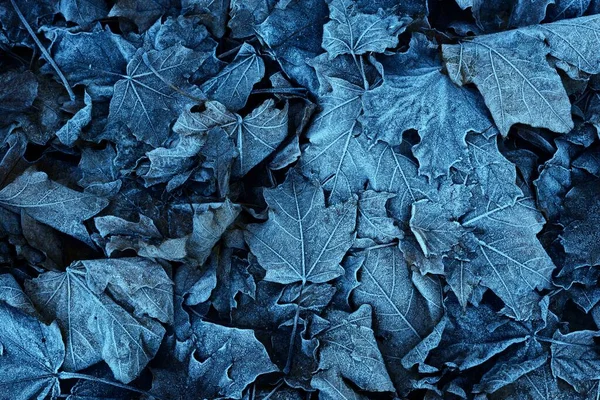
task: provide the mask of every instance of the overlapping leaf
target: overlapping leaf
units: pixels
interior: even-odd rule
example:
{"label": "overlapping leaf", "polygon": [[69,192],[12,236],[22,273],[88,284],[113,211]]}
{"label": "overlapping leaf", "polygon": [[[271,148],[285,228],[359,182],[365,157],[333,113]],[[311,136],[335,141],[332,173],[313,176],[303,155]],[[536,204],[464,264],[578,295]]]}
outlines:
{"label": "overlapping leaf", "polygon": [[49,179],[45,173],[29,169],[15,180],[0,191],[0,206],[8,207],[26,213],[33,218],[58,230],[74,237],[86,243],[91,244],[88,232],[82,222],[92,217],[106,207],[108,202],[104,199],[91,194],[77,192]]}
{"label": "overlapping leaf", "polygon": [[203,58],[191,50],[177,44],[167,49],[159,51],[154,50],[146,51],[140,48],[127,65],[127,76],[115,83],[113,96],[111,100],[109,117],[112,123],[121,123],[127,126],[138,139],[155,147],[161,146],[169,137],[169,125],[177,116],[181,112],[191,104],[197,103],[199,94],[187,81],[187,77],[193,73],[203,62]]}
{"label": "overlapping leaf", "polygon": [[154,317],[167,321],[171,318],[169,309],[172,309],[172,285],[161,266],[143,259],[86,260],[71,266],[64,272],[48,272],[26,283],[26,291],[45,318],[52,320],[56,319],[66,340],[65,370],[78,371],[103,360],[109,365],[116,379],[126,383],[136,378],[155,355],[160,345],[165,329]]}
{"label": "overlapping leaf", "polygon": [[307,180],[295,172],[291,172],[284,183],[275,189],[265,190],[264,195],[269,207],[269,220],[262,224],[252,224],[247,227],[246,238],[252,251],[257,257],[260,264],[267,272],[265,279],[285,284],[296,282],[326,282],[344,274],[340,263],[346,251],[353,244],[356,215],[356,200],[351,200],[334,206],[326,207],[322,188]]}

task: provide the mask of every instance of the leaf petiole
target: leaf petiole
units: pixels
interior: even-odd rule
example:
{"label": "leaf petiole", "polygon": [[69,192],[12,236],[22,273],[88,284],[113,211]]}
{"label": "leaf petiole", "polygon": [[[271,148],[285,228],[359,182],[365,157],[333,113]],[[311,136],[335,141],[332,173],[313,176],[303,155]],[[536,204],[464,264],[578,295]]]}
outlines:
{"label": "leaf petiole", "polygon": [[124,384],[114,381],[106,379],[96,377],[89,375],[79,373],[67,372],[62,371],[58,373],[58,378],[62,380],[75,379],[79,379],[91,381],[100,383],[120,388],[148,396],[157,400],[166,400],[149,392]]}

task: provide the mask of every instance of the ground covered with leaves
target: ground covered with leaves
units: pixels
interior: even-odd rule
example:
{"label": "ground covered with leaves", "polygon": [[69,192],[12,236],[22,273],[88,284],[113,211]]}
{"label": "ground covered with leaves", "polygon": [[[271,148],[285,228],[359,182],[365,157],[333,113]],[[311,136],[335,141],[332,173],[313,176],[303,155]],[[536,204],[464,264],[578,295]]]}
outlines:
{"label": "ground covered with leaves", "polygon": [[0,399],[163,399],[328,400],[349,399],[598,399],[600,395],[600,137],[600,1],[578,0],[0,0]]}

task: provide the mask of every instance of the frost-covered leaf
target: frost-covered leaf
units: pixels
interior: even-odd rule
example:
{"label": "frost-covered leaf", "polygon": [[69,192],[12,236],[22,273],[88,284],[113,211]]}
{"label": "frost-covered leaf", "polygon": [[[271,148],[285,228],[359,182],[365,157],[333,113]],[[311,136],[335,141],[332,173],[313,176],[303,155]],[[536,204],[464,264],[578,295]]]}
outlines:
{"label": "frost-covered leaf", "polygon": [[269,219],[265,223],[248,225],[246,238],[252,251],[257,257],[260,264],[267,272],[265,279],[284,284],[296,282],[326,282],[344,274],[340,263],[346,251],[352,244],[355,235],[356,201],[352,200],[334,206],[326,207],[322,188],[292,171],[284,183],[276,188],[264,190],[264,196],[269,208]]}
{"label": "frost-covered leaf", "polygon": [[118,80],[124,76],[128,62],[134,55],[136,50],[134,45],[121,36],[113,33],[108,28],[104,29],[97,27],[91,32],[85,32],[73,33],[65,29],[51,29],[45,35],[52,41],[51,54],[63,73],[72,85],[85,84],[93,98],[97,96],[108,97],[114,92],[112,87]]}
{"label": "frost-covered leaf", "polygon": [[191,357],[189,364],[189,379],[193,380],[197,391],[207,398],[228,398],[241,399],[243,389],[255,380],[259,375],[277,371],[277,367],[272,363],[264,347],[256,338],[252,330],[226,327],[203,321],[199,321],[193,325],[193,333],[196,341],[194,355],[199,358]]}
{"label": "frost-covered leaf", "polygon": [[600,262],[600,250],[597,239],[598,235],[597,224],[598,212],[600,205],[600,200],[598,196],[600,188],[598,179],[591,179],[575,186],[568,192],[564,198],[564,211],[561,221],[564,226],[564,230],[561,236],[561,242],[564,247],[567,258],[567,262],[566,266],[561,273],[565,273],[584,266],[597,266]]}
{"label": "frost-covered leaf", "polygon": [[324,0],[291,0],[289,1],[279,1],[279,7],[274,8],[266,20],[255,28],[257,34],[266,45],[273,53],[284,72],[302,85],[316,92],[318,85],[314,70],[306,62],[323,52],[321,47],[324,24],[328,15],[327,6]]}
{"label": "frost-covered leaf", "polygon": [[313,377],[312,384],[324,394],[326,399],[336,399],[336,390],[332,390],[331,386],[338,387],[346,387],[345,390],[352,391],[343,380],[349,380],[363,390],[374,392],[393,392],[394,388],[386,369],[383,358],[377,345],[374,334],[371,328],[371,307],[363,304],[358,310],[351,314],[339,311],[331,311],[325,314],[325,319],[329,320],[330,326],[319,335],[319,339],[322,344],[319,351],[319,372]]}
{"label": "frost-covered leaf", "polygon": [[202,166],[213,170],[214,176],[218,190],[219,196],[224,197],[228,195],[230,178],[234,160],[238,154],[232,139],[219,127],[211,129],[208,133],[206,142],[201,150],[201,154],[206,158]]}
{"label": "frost-covered leaf", "polygon": [[232,32],[231,36],[234,38],[241,38],[253,36],[255,26],[263,22],[268,17],[270,12],[275,4],[277,0],[230,0],[230,18],[228,25]]}
{"label": "frost-covered leaf", "polygon": [[552,158],[546,161],[539,173],[539,177],[534,182],[536,190],[538,206],[550,219],[555,220],[559,217],[562,211],[564,198],[572,185],[571,176],[571,162],[572,154],[576,151],[576,147],[565,141],[558,140],[555,142],[557,149]]}
{"label": "frost-covered leaf", "polygon": [[495,31],[515,28],[538,24],[543,20],[546,15],[546,11],[548,6],[555,3],[555,0],[472,0],[472,11],[479,27],[486,32],[495,32]]}
{"label": "frost-covered leaf", "polygon": [[363,97],[364,113],[360,119],[368,135],[375,138],[383,140],[392,145],[397,145],[402,133],[410,129],[416,129],[422,141],[412,150],[420,163],[419,172],[433,179],[446,174],[452,165],[468,158],[465,137],[469,131],[482,132],[488,129],[492,124],[482,103],[472,91],[466,88],[459,88],[451,82],[447,75],[442,74],[442,65],[438,55],[437,46],[426,39],[424,35],[416,34],[411,41],[411,46],[408,52],[395,54],[380,59],[384,70],[384,80],[382,85],[366,92]]}
{"label": "frost-covered leaf", "polygon": [[549,50],[539,35],[519,30],[478,37],[471,41],[453,45],[443,46],[443,53],[450,78],[458,85],[473,83],[478,87],[501,133],[505,136],[513,124],[522,123],[537,127],[543,127],[561,133],[567,133],[573,128],[570,103],[559,76],[554,68],[549,65],[546,59]]}
{"label": "frost-covered leaf", "polygon": [[398,222],[401,228],[408,228],[411,210],[411,204],[416,201],[427,198],[431,195],[432,189],[427,183],[426,179],[418,174],[418,165],[405,153],[405,149],[398,146],[393,146],[385,143],[381,143],[376,146],[369,149],[376,162],[372,177],[369,181],[369,186],[377,191],[383,191],[395,194],[396,196],[390,199],[388,205],[390,213]]}
{"label": "frost-covered leaf", "polygon": [[[3,5],[0,9],[0,22],[3,27],[1,42],[13,46],[25,46],[34,48],[35,42],[31,36],[31,31],[35,32],[43,25],[51,22],[57,11],[58,2],[47,0],[23,0],[16,2],[4,1]],[[23,24],[23,20],[27,21],[29,29]]]}
{"label": "frost-covered leaf", "polygon": [[522,197],[523,193],[521,189],[516,185],[516,172],[514,164],[505,158],[498,149],[496,134],[486,139],[483,135],[477,134],[468,134],[466,140],[469,156],[470,168],[472,168],[474,177],[478,182],[481,193],[494,203],[501,206],[508,204],[513,204],[517,198]]}
{"label": "frost-covered leaf", "polygon": [[390,199],[396,196],[390,193],[368,190],[360,194],[358,205],[357,236],[360,238],[370,238],[380,243],[386,243],[403,237],[403,234],[399,227],[394,224],[394,220],[387,214],[386,205]]}
{"label": "frost-covered leaf", "polygon": [[114,87],[114,94],[111,100],[109,118],[112,123],[121,123],[127,126],[138,139],[155,147],[161,146],[169,137],[169,125],[179,114],[190,105],[198,102],[197,97],[201,94],[187,80],[188,76],[198,68],[204,60],[195,52],[180,45],[177,45],[161,51],[139,49],[127,66],[127,75],[116,83]]}
{"label": "frost-covered leaf", "polygon": [[140,31],[145,31],[159,18],[164,14],[168,12],[171,8],[176,7],[179,1],[171,0],[154,0],[150,2],[135,0],[118,0],[111,9],[108,16],[111,17],[123,17],[131,19],[139,27]]}
{"label": "frost-covered leaf", "polygon": [[[173,298],[169,294],[169,280],[161,266],[143,259],[127,259],[120,265],[119,259],[86,261],[73,264],[64,272],[47,272],[26,283],[26,292],[46,319],[56,319],[66,340],[66,353],[64,369],[68,371],[78,371],[103,360],[109,365],[116,379],[126,383],[136,378],[157,352],[165,331],[160,323],[144,314],[165,317],[162,307],[168,307]],[[160,305],[153,305],[147,298],[164,299]],[[144,278],[130,282],[131,277],[126,278],[125,273]],[[125,268],[115,276],[115,268]]]}
{"label": "frost-covered leaf", "polygon": [[162,270],[159,265],[147,259],[135,258],[122,258],[120,259],[92,260],[80,261],[87,273],[86,280],[92,292],[99,293],[109,291],[112,297],[118,302],[134,308],[134,313],[136,317],[148,316],[164,323],[171,323],[173,319],[173,307],[172,303],[173,291],[173,283]]}
{"label": "frost-covered leaf", "polygon": [[238,52],[233,62],[225,67],[215,76],[206,81],[201,87],[203,91],[210,99],[215,100],[223,104],[231,111],[237,111],[242,108],[246,103],[254,85],[263,78],[265,70],[264,63],[253,47],[245,43]]}
{"label": "frost-covered leaf", "polygon": [[10,118],[11,114],[25,111],[32,106],[34,101],[37,96],[38,84],[34,74],[29,71],[21,73],[14,71],[8,71],[0,75],[0,84],[2,88],[0,91],[0,109],[4,115],[0,121],[2,125],[10,123]]}
{"label": "frost-covered leaf", "polygon": [[0,190],[0,206],[15,210],[21,210],[36,220],[91,245],[92,243],[83,222],[97,214],[109,204],[106,200],[91,194],[77,192],[49,179],[45,173],[29,169],[15,180]]}
{"label": "frost-covered leaf", "polygon": [[67,21],[71,21],[83,26],[89,25],[91,23],[102,18],[106,18],[109,10],[105,0],[60,0],[59,10]]}
{"label": "frost-covered leaf", "polygon": [[600,20],[597,16],[590,16],[478,37],[471,41],[466,41],[457,45],[443,45],[444,57],[450,78],[459,85],[474,83],[482,94],[489,109],[502,134],[506,135],[513,124],[522,123],[537,127],[544,127],[559,133],[568,133],[573,127],[570,103],[557,71],[545,58],[549,54],[571,67],[587,73],[598,73],[599,54],[595,51],[595,40],[590,33],[598,29]]}
{"label": "frost-covered leaf", "polygon": [[551,274],[556,267],[536,237],[545,221],[530,198],[521,198],[513,205],[495,206],[480,198],[475,209],[465,215],[461,222],[462,227],[474,230],[475,242],[472,249],[477,254],[469,263],[470,272],[481,278],[481,284],[493,290],[496,295],[502,299],[512,314],[518,319],[528,319],[537,299],[535,289],[551,288]]}
{"label": "frost-covered leaf", "polygon": [[439,256],[449,251],[453,246],[458,244],[461,238],[465,233],[464,228],[456,221],[448,219],[440,204],[432,202],[428,200],[421,200],[412,204],[412,209],[410,223],[410,227],[412,232],[416,238],[425,256]]}
{"label": "frost-covered leaf", "polygon": [[268,100],[262,104],[242,120],[241,125],[238,120],[233,135],[237,146],[239,163],[236,163],[237,174],[244,175],[267,156],[276,150],[279,145],[287,135],[288,115],[288,108],[287,103],[283,109],[275,108],[273,100]]}
{"label": "frost-covered leaf", "polygon": [[0,388],[2,392],[1,397],[7,399],[23,400],[36,399],[41,400],[50,397],[54,398],[60,394],[58,378],[58,371],[65,356],[65,349],[58,326],[55,321],[50,325],[46,325],[35,318],[9,305],[0,302],[0,371]]}
{"label": "frost-covered leaf", "polygon": [[548,399],[561,400],[583,400],[595,397],[596,393],[592,392],[579,394],[567,384],[559,380],[554,377],[548,363],[544,363],[541,367],[529,371],[528,368],[523,368],[523,374],[517,377],[515,381],[487,396],[493,400],[519,400],[525,398],[544,400]]}
{"label": "frost-covered leaf", "polygon": [[37,312],[33,306],[29,298],[25,294],[20,286],[12,275],[7,273],[0,274],[0,302],[3,302],[32,316],[36,316]]}
{"label": "frost-covered leaf", "polygon": [[221,249],[218,254],[217,277],[217,284],[212,294],[212,305],[222,314],[227,314],[237,307],[237,300],[238,294],[242,293],[253,298],[255,297],[256,291],[256,284],[255,279],[249,271],[249,266],[247,262],[233,255],[232,249]]}
{"label": "frost-covered leaf", "polygon": [[358,0],[357,3],[359,7],[363,12],[374,13],[379,9],[390,9],[394,10],[398,13],[405,14],[415,17],[427,17],[428,13],[428,6],[426,0],[406,0],[399,3],[395,0]]}
{"label": "frost-covered leaf", "polygon": [[84,127],[90,123],[92,111],[92,100],[89,94],[86,91],[84,98],[85,106],[76,112],[70,120],[61,128],[56,133],[56,135],[63,144],[70,146],[79,138]]}
{"label": "frost-covered leaf", "polygon": [[[461,308],[453,297],[449,297],[444,302],[446,315],[442,321],[429,337],[416,347],[402,362],[407,367],[418,361],[420,370],[431,373],[441,369],[445,366],[464,371],[481,365],[509,349],[513,349],[513,354],[519,354],[520,349],[531,350],[525,355],[525,360],[531,360],[546,353],[535,336],[539,333],[543,336],[546,332],[539,332],[546,328],[546,322],[542,321],[518,323],[511,319],[501,317],[488,305],[482,304],[477,307]],[[506,366],[518,371],[517,361],[512,359]],[[488,384],[492,385],[498,382],[489,379]],[[423,346],[433,340],[433,346]],[[502,366],[499,361],[498,367]]]}
{"label": "frost-covered leaf", "polygon": [[200,114],[185,111],[177,121],[174,129],[183,134],[202,134],[214,127],[221,127],[236,143],[238,158],[235,164],[235,174],[240,176],[245,174],[270,154],[274,152],[286,137],[288,130],[288,107],[287,103],[282,109],[276,107],[272,99],[266,101],[244,117],[230,112],[221,104],[215,101],[210,101],[205,104],[206,110]]}
{"label": "frost-covered leaf", "polygon": [[197,157],[204,144],[205,138],[196,136],[184,136],[179,138],[176,144],[169,148],[159,147],[147,153],[150,164],[146,171],[142,176],[146,186],[151,186],[156,184],[169,182],[167,186],[168,191],[174,190],[186,180],[192,172],[192,168],[198,161]]}
{"label": "frost-covered leaf", "polygon": [[405,28],[407,21],[403,20],[394,15],[387,15],[382,9],[376,14],[367,14],[357,11],[357,6],[354,0],[328,0],[330,21],[323,27],[323,41],[322,46],[328,53],[330,57],[334,58],[341,54],[361,55],[370,52],[383,52],[388,48],[394,48],[398,43],[398,35],[402,33]]}
{"label": "frost-covered leaf", "polygon": [[321,182],[325,189],[331,192],[329,201],[336,202],[347,200],[356,192],[363,188],[366,181],[374,176],[376,168],[374,158],[370,151],[371,144],[365,135],[361,133],[361,129],[358,119],[362,111],[361,97],[365,89],[344,79],[336,77],[325,77],[331,88],[331,92],[323,96],[320,100],[321,111],[316,115],[307,133],[310,144],[304,149],[300,162],[303,172],[308,175],[315,175]]}
{"label": "frost-covered leaf", "polygon": [[353,291],[352,297],[354,304],[368,304],[373,308],[375,322],[374,327],[377,336],[386,339],[378,341],[389,372],[397,388],[401,387],[406,373],[400,366],[398,360],[405,356],[411,349],[430,333],[443,315],[442,288],[439,281],[432,277],[422,277],[410,270],[398,248],[388,246],[365,251],[365,259],[360,272],[360,286]]}
{"label": "frost-covered leaf", "polygon": [[555,0],[554,3],[549,6],[547,10],[547,15],[549,19],[553,21],[565,19],[581,17],[587,10],[592,2],[592,0]]}
{"label": "frost-covered leaf", "polygon": [[240,211],[240,206],[226,199],[223,203],[213,203],[197,204],[193,205],[193,231],[190,236],[186,247],[190,256],[201,266],[209,256],[213,247],[219,240],[227,228],[233,223]]}
{"label": "frost-covered leaf", "polygon": [[229,6],[230,0],[181,0],[181,5],[184,13],[198,16],[201,22],[208,27],[214,36],[221,38],[225,33],[227,18],[227,13]]}
{"label": "frost-covered leaf", "polygon": [[600,351],[597,343],[598,331],[580,331],[563,334],[558,331],[555,334],[551,346],[552,357],[551,358],[551,366],[553,375],[566,381],[579,392],[583,392],[595,381],[600,380]]}

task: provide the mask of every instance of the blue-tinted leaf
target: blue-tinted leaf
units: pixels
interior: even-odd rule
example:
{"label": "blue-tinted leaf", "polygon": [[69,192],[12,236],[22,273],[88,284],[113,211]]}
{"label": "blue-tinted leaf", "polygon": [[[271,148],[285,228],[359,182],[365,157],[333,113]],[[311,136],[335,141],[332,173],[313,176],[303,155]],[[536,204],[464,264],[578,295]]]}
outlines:
{"label": "blue-tinted leaf", "polygon": [[371,327],[371,308],[367,305],[363,305],[356,312],[349,314],[339,311],[332,311],[325,314],[325,318],[329,321],[330,326],[318,336],[322,344],[319,351],[319,372],[313,377],[312,385],[320,390],[321,396],[328,399],[337,399],[336,390],[332,390],[331,386],[340,387],[346,386],[346,391],[353,391],[344,382],[345,378],[364,390],[374,392],[395,391],[386,369],[383,358],[380,352]]}
{"label": "blue-tinted leaf", "polygon": [[195,346],[195,354],[202,362],[193,357],[190,359],[189,370],[189,379],[194,380],[197,391],[207,398],[228,398],[241,399],[243,389],[255,380],[258,376],[278,370],[276,366],[272,363],[264,347],[256,338],[253,331],[245,329],[230,328],[202,321],[193,324],[193,333],[196,341]]}
{"label": "blue-tinted leaf", "polygon": [[384,81],[382,85],[366,92],[363,97],[364,113],[361,120],[368,135],[383,140],[392,145],[397,145],[403,132],[410,129],[416,129],[422,141],[412,150],[420,163],[419,172],[431,178],[435,178],[448,173],[449,168],[458,161],[467,159],[465,136],[469,131],[482,132],[488,129],[492,124],[481,101],[471,90],[459,88],[451,82],[447,75],[441,73],[442,66],[436,45],[430,42],[422,35],[414,35],[409,52],[392,55],[381,59],[384,70]]}
{"label": "blue-tinted leaf", "polygon": [[521,123],[537,127],[543,127],[561,133],[568,133],[573,127],[569,100],[556,70],[547,63],[546,56],[549,50],[540,36],[518,30],[493,35],[481,36],[471,41],[455,45],[443,46],[443,53],[450,78],[458,85],[473,83],[478,87],[501,133],[505,136],[512,124]]}
{"label": "blue-tinted leaf", "polygon": [[494,32],[500,30],[516,28],[540,23],[544,19],[548,5],[553,4],[556,0],[493,0],[489,1],[479,0],[472,0],[472,11],[479,27],[486,32]]}
{"label": "blue-tinted leaf", "polygon": [[3,125],[11,122],[8,117],[13,113],[26,111],[33,103],[37,96],[38,84],[34,74],[29,71],[21,73],[14,71],[9,71],[0,75],[0,84],[2,88],[0,91],[0,109],[3,113],[1,121]]}
{"label": "blue-tinted leaf", "polygon": [[368,190],[360,194],[358,205],[357,236],[360,238],[370,238],[380,243],[386,243],[403,237],[403,234],[399,227],[394,224],[394,220],[388,214],[386,208],[386,203],[396,195],[384,192],[377,192],[372,190]]}
{"label": "blue-tinted leaf", "polygon": [[[136,378],[156,353],[165,331],[160,323],[142,314],[164,317],[169,315],[163,313],[162,307],[168,307],[173,296],[169,296],[170,281],[160,265],[141,259],[124,259],[122,265],[119,259],[81,262],[67,268],[66,272],[47,272],[26,283],[26,292],[46,319],[56,319],[67,342],[64,369],[68,371],[78,371],[103,360],[109,365],[116,379],[126,383]],[[159,300],[162,304],[156,305],[148,301],[148,295]],[[127,274],[144,278],[132,280]],[[130,313],[131,308],[135,310],[135,314]],[[91,269],[86,268],[88,262]]]}
{"label": "blue-tinted leaf", "polygon": [[227,14],[230,0],[181,0],[181,5],[184,13],[194,15],[199,17],[201,22],[209,28],[212,34],[218,38],[220,38],[224,35],[226,26]]}
{"label": "blue-tinted leaf", "polygon": [[547,12],[547,16],[550,20],[554,21],[564,19],[574,18],[581,17],[586,12],[592,1],[590,0],[555,0],[554,3],[549,6]]}
{"label": "blue-tinted leaf", "polygon": [[553,375],[566,381],[579,392],[583,392],[591,386],[594,381],[600,380],[600,354],[597,342],[598,333],[591,331],[580,331],[569,333],[564,335],[557,331],[553,337],[553,341],[551,345],[552,356],[551,361],[551,366]]}
{"label": "blue-tinted leaf", "polygon": [[583,394],[579,394],[567,384],[557,379],[553,376],[548,363],[544,363],[542,366],[531,371],[524,370],[522,375],[512,383],[496,391],[487,397],[493,400],[520,400],[524,398],[535,400],[580,400],[591,399],[597,396],[593,391]]}
{"label": "blue-tinted leaf", "polygon": [[561,274],[565,274],[579,268],[586,266],[597,266],[600,262],[600,248],[598,248],[597,230],[597,226],[598,207],[600,207],[600,199],[598,195],[600,189],[598,179],[594,179],[575,186],[568,192],[564,198],[564,216],[560,219],[565,228],[561,236],[561,241],[564,247],[567,258],[567,263]]}
{"label": "blue-tinted leaf", "polygon": [[462,236],[466,233],[463,227],[456,221],[449,219],[439,203],[435,203],[428,200],[421,200],[412,204],[412,210],[410,222],[410,227],[424,254],[427,258],[431,255],[438,256],[448,252],[454,246],[458,244]]}
{"label": "blue-tinted leaf", "polygon": [[51,53],[54,59],[72,85],[82,84],[87,86],[90,93],[94,99],[99,96],[108,97],[113,93],[112,87],[119,79],[123,78],[129,61],[135,55],[135,47],[121,36],[113,33],[108,29],[96,28],[91,32],[72,33],[64,29],[52,29],[45,34],[53,42]]}
{"label": "blue-tinted leaf", "polygon": [[92,100],[89,94],[86,91],[84,98],[85,106],[79,110],[73,116],[65,125],[56,132],[56,135],[63,144],[70,146],[79,138],[84,127],[90,123],[92,115]]}
{"label": "blue-tinted leaf", "polygon": [[88,25],[97,20],[107,17],[108,11],[108,6],[105,0],[60,0],[59,10],[66,20],[74,22],[82,26]]}
{"label": "blue-tinted leaf", "polygon": [[95,215],[107,206],[108,202],[104,199],[91,194],[77,192],[49,179],[45,173],[29,169],[15,180],[0,191],[0,205],[15,210],[21,210],[33,218],[58,230],[91,245],[91,241],[83,222]]}
{"label": "blue-tinted leaf", "polygon": [[[314,118],[307,133],[310,143],[303,151],[300,164],[304,173],[318,178],[326,190],[331,192],[329,200],[334,203],[349,199],[355,193],[364,188],[365,183],[375,175],[376,162],[370,150],[372,144],[362,132],[358,119],[362,111],[361,97],[365,89],[341,78],[325,76],[324,81],[331,87],[331,91],[320,98],[319,104],[322,109]],[[388,190],[376,186],[376,190]]]}
{"label": "blue-tinted leaf", "polygon": [[238,154],[234,143],[224,130],[218,127],[211,129],[208,133],[206,143],[201,150],[201,154],[206,158],[202,166],[213,170],[214,176],[217,186],[219,195],[223,197],[227,196],[229,189],[229,182],[234,159]]}
{"label": "blue-tinted leaf", "polygon": [[410,271],[398,247],[382,247],[365,251],[365,259],[360,272],[360,286],[353,291],[352,297],[354,304],[369,304],[373,308],[375,320],[374,329],[378,337],[386,338],[378,342],[389,371],[397,388],[401,387],[406,374],[399,365],[399,360],[432,331],[443,315],[442,296],[442,288],[437,278],[423,277]]}
{"label": "blue-tinted leaf", "polygon": [[255,34],[254,27],[263,22],[268,17],[270,12],[275,4],[277,0],[230,0],[230,19],[227,26],[232,30],[231,36],[234,38],[240,38],[249,37]]}
{"label": "blue-tinted leaf", "polygon": [[479,191],[495,204],[502,206],[509,204],[512,205],[518,198],[523,196],[523,192],[516,184],[516,172],[514,164],[505,158],[498,149],[496,134],[486,139],[483,135],[477,134],[468,134],[466,140],[469,156],[470,166],[474,174],[474,178],[477,182]]}
{"label": "blue-tinted leaf", "polygon": [[288,107],[287,103],[282,109],[276,108],[273,100],[267,100],[245,117],[229,112],[223,105],[215,101],[206,102],[206,110],[199,114],[186,111],[181,115],[174,126],[174,130],[183,134],[191,135],[204,133],[214,127],[220,127],[233,139],[237,146],[238,160],[235,164],[234,174],[239,175],[244,175],[271,153],[273,153],[286,137],[288,130]]}
{"label": "blue-tinted leaf", "polygon": [[127,126],[138,139],[155,147],[161,146],[169,137],[169,125],[179,114],[191,104],[196,103],[195,97],[200,95],[196,89],[188,83],[187,77],[197,69],[203,61],[203,57],[189,49],[177,45],[161,51],[139,49],[127,66],[127,76],[114,85],[114,94],[111,100],[109,118],[112,123],[121,123]]}
{"label": "blue-tinted leaf", "polygon": [[264,62],[251,45],[244,44],[240,49],[232,63],[228,65],[215,76],[206,81],[201,87],[203,91],[210,99],[218,101],[224,105],[231,111],[237,111],[245,106],[253,86],[263,78],[264,72]]}
{"label": "blue-tinted leaf", "polygon": [[65,350],[60,331],[57,324],[46,325],[35,318],[7,304],[0,302],[0,371],[0,388],[2,392],[1,398],[20,400],[38,399],[42,400],[49,396],[53,398],[59,395],[58,371],[65,356]]}
{"label": "blue-tinted leaf", "polygon": [[204,144],[205,138],[196,136],[185,136],[179,138],[176,144],[169,148],[159,147],[147,153],[150,165],[142,176],[146,186],[151,186],[156,184],[169,182],[166,190],[171,191],[184,182],[178,179],[182,174],[186,180],[192,172],[192,168],[198,162],[197,157]]}
{"label": "blue-tinted leaf", "polygon": [[323,25],[328,14],[327,6],[324,0],[292,0],[280,2],[283,7],[275,7],[266,20],[255,28],[257,33],[261,39],[274,54],[277,60],[286,74],[310,90],[316,92],[318,86],[314,70],[307,65],[307,61],[322,53],[321,45],[323,32]]}
{"label": "blue-tinted leaf", "polygon": [[352,244],[354,237],[356,214],[356,202],[352,200],[334,206],[326,207],[322,188],[309,181],[292,170],[283,184],[274,189],[264,190],[264,196],[269,208],[269,218],[266,223],[249,225],[246,235],[250,248],[257,257],[261,266],[267,270],[266,280],[285,284],[295,282],[326,282],[344,274],[340,263],[345,253]]}
{"label": "blue-tinted leaf", "polygon": [[354,0],[328,0],[330,21],[323,27],[323,40],[322,47],[328,52],[330,59],[342,54],[360,55],[370,52],[383,52],[388,48],[394,48],[398,43],[398,35],[403,32],[407,21],[402,21],[396,16],[387,14],[382,10],[375,14],[365,14],[358,11]]}
{"label": "blue-tinted leaf", "polygon": [[219,240],[227,228],[233,223],[240,211],[240,206],[231,202],[227,199],[221,203],[213,203],[197,204],[193,205],[193,231],[187,244],[187,249],[189,254],[195,261],[198,265],[202,265],[209,256],[213,247]]}
{"label": "blue-tinted leaf", "polygon": [[174,0],[154,0],[150,2],[139,0],[118,0],[109,13],[109,17],[123,17],[128,18],[135,22],[141,31],[145,31],[160,17],[169,11],[174,7],[176,7],[179,2]]}
{"label": "blue-tinted leaf", "polygon": [[469,263],[470,272],[481,278],[481,284],[493,290],[504,302],[512,314],[518,319],[528,319],[537,300],[537,296],[534,289],[551,288],[551,275],[555,266],[538,240],[536,236],[544,224],[544,219],[536,209],[531,199],[522,198],[513,205],[494,206],[481,198],[475,208],[465,216],[461,223],[463,227],[474,230],[475,240],[473,251],[477,254]]}
{"label": "blue-tinted leaf", "polygon": [[37,312],[30,300],[25,294],[20,286],[12,275],[7,273],[0,274],[0,302],[3,302],[32,316],[37,316]]}

